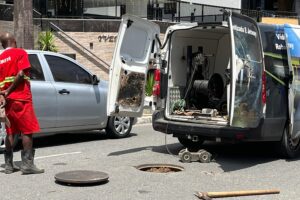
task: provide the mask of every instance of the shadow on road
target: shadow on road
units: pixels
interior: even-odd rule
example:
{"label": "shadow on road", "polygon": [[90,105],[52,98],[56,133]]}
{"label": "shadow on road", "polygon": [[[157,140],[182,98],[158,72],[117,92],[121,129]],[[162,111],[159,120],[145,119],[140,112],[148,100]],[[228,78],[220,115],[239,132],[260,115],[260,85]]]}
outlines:
{"label": "shadow on road", "polygon": [[57,181],[55,181],[55,183],[61,186],[70,187],[81,187],[79,188],[86,187],[92,187],[104,185],[104,184],[109,183],[109,180],[106,180],[108,181],[104,181],[99,183],[88,183],[78,184],[64,183]]}
{"label": "shadow on road", "polygon": [[148,146],[144,147],[136,148],[124,150],[113,152],[108,154],[108,156],[117,156],[127,154],[139,152],[145,150],[151,150],[155,147],[151,146]]}
{"label": "shadow on road", "polygon": [[[257,165],[270,162],[281,159],[279,155],[276,150],[277,144],[273,143],[239,143],[241,144],[217,143],[210,142],[203,144],[202,149],[209,151],[213,155],[214,159],[212,162],[218,163],[224,172],[228,172],[248,168]],[[152,150],[153,152],[165,154],[176,155],[176,157],[181,149],[185,148],[179,143],[172,143],[172,144],[157,146],[148,146],[130,149],[114,152],[111,153],[107,156],[117,156],[125,154],[133,153],[145,150]],[[293,160],[299,160],[299,157]],[[198,162],[200,164],[206,164]],[[294,161],[292,160],[286,160],[289,161]]]}
{"label": "shadow on road", "polygon": [[[277,143],[265,142],[267,143],[238,143],[240,144],[213,143],[211,142],[203,144],[202,148],[208,151],[212,154],[214,158],[213,162],[218,163],[224,172],[228,172],[238,170],[255,166],[261,164],[270,162],[281,159],[279,154],[276,148],[278,148]],[[155,152],[169,154],[170,152],[173,154],[178,155],[179,151],[184,148],[183,146],[178,143],[168,145],[168,150],[165,145],[153,147],[153,151]],[[289,161],[293,161],[300,159],[299,155],[296,159],[292,160],[286,160]]]}
{"label": "shadow on road", "polygon": [[[45,136],[39,135],[40,136],[34,138],[34,148],[41,148],[55,146],[67,145],[72,144],[88,142],[93,141],[103,140],[112,139],[104,132],[106,131],[90,131],[92,132],[70,133],[60,133],[48,135],[45,134]],[[17,150],[22,148],[22,141],[20,140],[17,147]],[[134,137],[138,134],[132,133],[128,136],[130,137]]]}
{"label": "shadow on road", "polygon": [[[208,151],[212,154],[215,159],[213,162],[217,163],[225,172],[228,172],[248,168],[257,165],[274,161],[281,159],[278,154],[276,150],[277,144],[268,142],[264,143],[237,143],[239,144],[223,143],[208,142],[203,144],[202,148]],[[34,138],[34,148],[40,148],[80,143],[88,142],[92,141],[105,140],[109,139],[109,138],[104,131],[93,131],[95,132],[75,133],[64,133]],[[162,154],[178,155],[179,151],[185,148],[179,143],[169,143],[166,145],[152,146],[148,146],[133,148],[112,152],[107,156],[117,156],[134,153],[146,150],[151,151]],[[132,137],[137,136],[137,134],[133,133],[129,136]],[[300,156],[295,159],[286,161],[300,160]]]}

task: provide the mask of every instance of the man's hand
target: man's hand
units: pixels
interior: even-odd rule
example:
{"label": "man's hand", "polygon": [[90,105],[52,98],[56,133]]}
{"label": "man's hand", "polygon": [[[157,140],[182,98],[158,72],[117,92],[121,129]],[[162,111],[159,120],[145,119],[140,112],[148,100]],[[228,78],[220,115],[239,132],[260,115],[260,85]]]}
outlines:
{"label": "man's hand", "polygon": [[3,96],[5,97],[3,98],[7,97],[8,93],[8,91],[6,90],[2,90],[4,91],[0,91],[0,95]]}
{"label": "man's hand", "polygon": [[6,103],[6,99],[5,98],[3,94],[2,96],[2,90],[1,92],[0,95],[1,93],[0,98],[0,106],[1,108],[5,107]]}

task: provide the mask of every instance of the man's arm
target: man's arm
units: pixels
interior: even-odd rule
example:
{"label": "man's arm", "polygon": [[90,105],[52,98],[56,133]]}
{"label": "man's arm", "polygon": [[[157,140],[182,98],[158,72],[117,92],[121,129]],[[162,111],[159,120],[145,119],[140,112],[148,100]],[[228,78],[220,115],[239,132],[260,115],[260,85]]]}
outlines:
{"label": "man's arm", "polygon": [[24,77],[25,75],[24,70],[20,70],[17,75],[15,79],[11,85],[5,90],[0,92],[0,96],[1,94],[5,96],[3,97],[6,97],[17,88],[18,85],[24,81]]}

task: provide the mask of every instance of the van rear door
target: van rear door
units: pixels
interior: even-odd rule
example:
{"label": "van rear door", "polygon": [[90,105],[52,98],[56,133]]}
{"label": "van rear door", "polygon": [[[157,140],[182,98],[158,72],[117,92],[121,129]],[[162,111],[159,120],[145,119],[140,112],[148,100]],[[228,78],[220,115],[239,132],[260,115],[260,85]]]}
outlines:
{"label": "van rear door", "polygon": [[150,57],[155,51],[159,45],[156,44],[156,39],[159,35],[160,29],[158,25],[149,21],[141,19],[141,18],[129,15],[124,15],[119,29],[118,37],[115,49],[109,76],[110,80],[109,84],[107,106],[107,115],[114,115],[136,117],[141,116],[143,112],[145,85]]}
{"label": "van rear door", "polygon": [[289,69],[290,74],[289,79],[289,92],[288,96],[289,106],[289,123],[290,121],[289,131],[293,139],[299,138],[300,134],[300,106],[299,104],[300,96],[300,48],[299,44],[300,40],[300,26],[294,26],[286,24],[284,27],[286,41]]}
{"label": "van rear door", "polygon": [[231,80],[229,92],[230,95],[228,99],[229,103],[229,122],[231,126],[238,127],[257,127],[263,114],[262,91],[262,75],[264,70],[262,45],[259,30],[257,24],[253,19],[236,13],[229,13],[228,18],[231,36]]}

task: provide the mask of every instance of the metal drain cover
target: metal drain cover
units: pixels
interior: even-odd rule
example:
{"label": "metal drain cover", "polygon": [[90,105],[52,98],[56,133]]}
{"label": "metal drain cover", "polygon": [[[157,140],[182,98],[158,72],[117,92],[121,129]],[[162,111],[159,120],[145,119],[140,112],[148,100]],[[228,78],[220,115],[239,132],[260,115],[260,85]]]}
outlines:
{"label": "metal drain cover", "polygon": [[80,170],[76,170],[74,171],[68,171],[59,173],[55,175],[55,180],[60,183],[71,184],[90,184],[103,183],[107,182],[109,177],[107,173],[102,172],[98,171]]}

